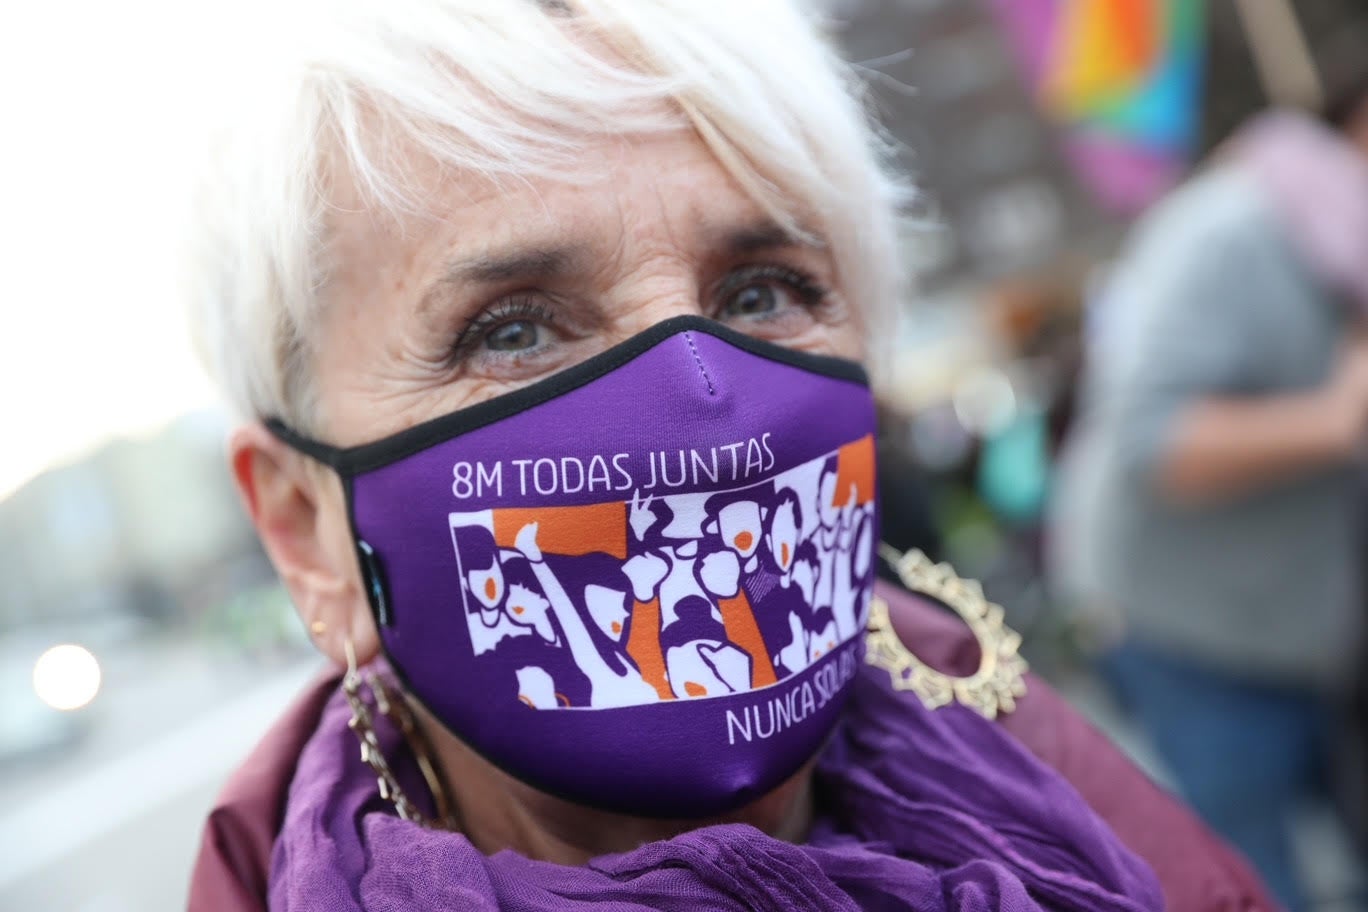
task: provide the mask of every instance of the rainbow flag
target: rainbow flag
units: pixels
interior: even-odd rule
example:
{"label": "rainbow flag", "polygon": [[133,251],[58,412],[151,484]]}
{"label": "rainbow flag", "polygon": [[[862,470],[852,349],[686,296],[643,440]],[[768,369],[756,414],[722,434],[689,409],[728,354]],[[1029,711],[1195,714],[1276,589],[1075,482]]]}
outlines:
{"label": "rainbow flag", "polygon": [[1199,134],[1205,11],[1204,0],[995,0],[995,8],[1044,111],[1063,129],[1065,149],[1080,178],[1102,204],[1126,215],[1137,211],[1171,186],[1185,171],[1196,146]]}

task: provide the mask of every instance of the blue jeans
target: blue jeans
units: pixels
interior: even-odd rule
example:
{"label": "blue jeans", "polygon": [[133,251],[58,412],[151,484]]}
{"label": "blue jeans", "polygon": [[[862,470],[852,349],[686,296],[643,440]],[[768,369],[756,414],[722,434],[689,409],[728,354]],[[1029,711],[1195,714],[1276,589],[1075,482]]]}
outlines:
{"label": "blue jeans", "polygon": [[1279,901],[1294,912],[1309,908],[1294,862],[1290,822],[1297,803],[1308,795],[1327,795],[1326,766],[1332,722],[1328,706],[1312,692],[1242,680],[1132,641],[1108,655],[1103,668],[1122,701],[1148,733],[1188,803],[1216,831],[1246,855]]}

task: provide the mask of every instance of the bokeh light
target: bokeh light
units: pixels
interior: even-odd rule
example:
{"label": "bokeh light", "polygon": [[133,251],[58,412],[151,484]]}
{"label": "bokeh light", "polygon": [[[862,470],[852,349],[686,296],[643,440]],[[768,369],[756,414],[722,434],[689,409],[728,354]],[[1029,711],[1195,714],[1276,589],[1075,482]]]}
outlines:
{"label": "bokeh light", "polygon": [[95,656],[87,649],[78,645],[66,644],[52,647],[42,654],[35,664],[33,672],[33,687],[40,700],[55,709],[66,711],[79,709],[89,704],[98,693],[101,682],[101,669]]}

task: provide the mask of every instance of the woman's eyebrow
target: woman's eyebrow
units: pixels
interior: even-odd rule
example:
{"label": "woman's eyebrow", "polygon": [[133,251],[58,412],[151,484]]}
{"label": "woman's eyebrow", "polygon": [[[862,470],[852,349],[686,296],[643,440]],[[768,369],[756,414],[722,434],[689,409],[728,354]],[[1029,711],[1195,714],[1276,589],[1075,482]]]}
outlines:
{"label": "woman's eyebrow", "polygon": [[815,235],[794,232],[769,219],[761,219],[747,224],[736,226],[710,226],[706,233],[717,240],[717,246],[735,255],[751,254],[783,247],[823,247],[822,243]]}
{"label": "woman's eyebrow", "polygon": [[[583,270],[588,259],[588,248],[581,243],[548,247],[535,245],[498,250],[454,259],[447,264],[441,276],[424,291],[420,308],[425,310],[456,288],[473,285],[489,285],[557,278]],[[770,219],[762,218],[748,223],[704,225],[704,235],[718,247],[733,255],[743,256],[784,247],[821,247],[820,241],[789,230]]]}
{"label": "woman's eyebrow", "polygon": [[448,262],[441,276],[432,282],[423,292],[418,308],[420,313],[429,311],[440,305],[454,290],[470,286],[505,284],[522,281],[544,280],[569,274],[582,267],[586,259],[586,248],[581,245],[565,245],[557,247],[521,247],[456,258]]}
{"label": "woman's eyebrow", "polygon": [[489,284],[506,282],[526,278],[543,278],[559,276],[572,271],[583,263],[585,250],[577,244],[552,248],[530,247],[483,254],[449,263],[442,281],[446,283],[470,283]]}

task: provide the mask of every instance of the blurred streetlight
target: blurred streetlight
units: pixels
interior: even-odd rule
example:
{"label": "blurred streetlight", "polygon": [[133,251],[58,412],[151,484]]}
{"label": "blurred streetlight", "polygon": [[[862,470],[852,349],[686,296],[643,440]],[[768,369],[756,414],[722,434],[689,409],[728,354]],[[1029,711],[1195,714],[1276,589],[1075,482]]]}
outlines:
{"label": "blurred streetlight", "polygon": [[101,671],[98,661],[90,651],[78,645],[64,644],[50,648],[39,657],[33,669],[33,687],[39,699],[52,708],[65,711],[80,709],[90,703],[98,693],[101,682]]}

